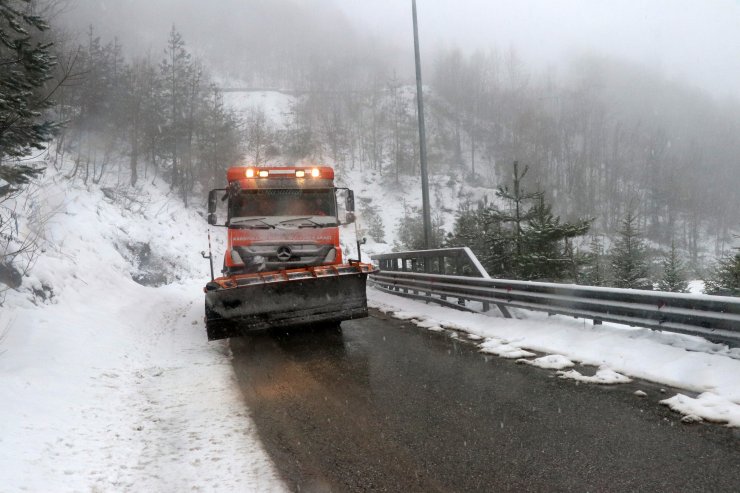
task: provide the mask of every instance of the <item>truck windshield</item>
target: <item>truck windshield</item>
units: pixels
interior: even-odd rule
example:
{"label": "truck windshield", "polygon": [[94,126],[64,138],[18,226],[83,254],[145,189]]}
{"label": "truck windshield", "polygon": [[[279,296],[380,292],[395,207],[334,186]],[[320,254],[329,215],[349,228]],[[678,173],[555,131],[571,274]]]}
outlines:
{"label": "truck windshield", "polygon": [[336,217],[336,205],[334,189],[265,189],[263,190],[244,190],[229,199],[229,218],[242,217],[302,216],[317,216]]}

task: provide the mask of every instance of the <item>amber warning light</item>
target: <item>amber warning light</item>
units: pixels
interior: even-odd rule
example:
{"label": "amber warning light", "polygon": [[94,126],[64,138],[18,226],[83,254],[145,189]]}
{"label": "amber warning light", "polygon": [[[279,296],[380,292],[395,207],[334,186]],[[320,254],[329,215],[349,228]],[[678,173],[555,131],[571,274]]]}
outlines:
{"label": "amber warning light", "polygon": [[312,178],[316,179],[323,178],[330,179],[334,177],[331,168],[322,168],[318,167],[298,169],[292,168],[272,168],[268,169],[260,168],[243,168],[235,167],[230,169],[228,174],[229,180],[235,180],[243,178],[249,179],[262,178],[289,178],[294,177],[299,179],[308,178]]}

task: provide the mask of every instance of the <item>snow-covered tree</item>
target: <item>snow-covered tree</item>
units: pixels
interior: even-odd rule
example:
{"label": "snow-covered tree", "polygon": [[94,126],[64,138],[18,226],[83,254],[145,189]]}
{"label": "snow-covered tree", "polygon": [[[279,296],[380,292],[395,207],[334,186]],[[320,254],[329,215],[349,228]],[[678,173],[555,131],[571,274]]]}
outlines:
{"label": "snow-covered tree", "polygon": [[181,35],[173,25],[169,35],[164,53],[164,57],[160,65],[161,74],[165,81],[163,85],[164,93],[169,102],[168,106],[167,123],[164,132],[169,145],[171,156],[172,176],[171,187],[182,187],[184,178],[181,166],[186,129],[186,104],[188,100],[189,77],[191,69],[191,56],[185,48],[185,43]]}
{"label": "snow-covered tree", "polygon": [[719,260],[710,278],[706,280],[705,287],[705,292],[708,294],[731,296],[740,296],[740,248],[738,252],[727,256]]}
{"label": "snow-covered tree", "polygon": [[632,211],[628,211],[622,222],[617,238],[610,251],[611,263],[611,274],[614,286],[621,288],[644,289],[653,289],[649,278],[646,248],[637,224],[639,218]]}
{"label": "snow-covered tree", "polygon": [[212,96],[206,103],[197,125],[197,136],[200,166],[200,181],[206,185],[206,189],[218,187],[222,184],[225,167],[232,163],[238,162],[241,158],[242,135],[239,128],[240,122],[234,111],[225,106],[222,95],[214,88],[211,92]]}
{"label": "snow-covered tree", "polygon": [[56,61],[50,50],[52,43],[37,41],[37,36],[50,26],[40,17],[28,13],[30,0],[0,0],[0,86],[0,197],[9,193],[17,186],[26,183],[41,171],[26,165],[5,163],[7,158],[17,158],[24,155],[31,149],[43,149],[60,125],[45,117],[45,111],[53,105],[46,90],[46,84],[52,77]]}
{"label": "snow-covered tree", "polygon": [[448,233],[446,240],[446,246],[453,247],[467,246],[479,255],[483,253],[487,228],[483,216],[482,211],[485,206],[482,202],[475,207],[471,202],[466,200],[459,204],[455,223],[452,232]]}
{"label": "snow-covered tree", "polygon": [[379,206],[373,205],[369,199],[361,198],[360,201],[360,217],[368,235],[373,238],[374,241],[382,243],[385,242],[385,230],[383,221],[380,213],[381,211]]}
{"label": "snow-covered tree", "polygon": [[543,194],[540,191],[530,192],[523,187],[522,182],[530,167],[526,166],[520,173],[518,163],[515,159],[513,163],[513,168],[512,187],[502,186],[498,188],[496,195],[510,204],[510,208],[507,212],[503,213],[501,218],[503,222],[510,223],[512,227],[512,232],[514,263],[519,265],[519,260],[524,253],[524,243],[522,238],[524,234],[524,223],[533,219],[535,214],[534,208],[530,207],[525,207],[527,203],[533,200],[539,200]]}
{"label": "snow-covered tree", "polygon": [[561,223],[560,218],[553,215],[550,204],[545,203],[544,195],[540,194],[535,204],[526,215],[531,216],[524,227],[522,240],[525,249],[519,254],[517,269],[520,278],[525,279],[553,281],[563,280],[571,276],[567,273],[572,270],[573,264],[578,262],[577,257],[568,240],[587,234],[592,220],[581,220],[575,223]]}
{"label": "snow-covered tree", "polygon": [[[423,219],[421,210],[416,207],[406,207],[404,211],[404,216],[400,218],[397,224],[397,241],[394,245],[394,250],[421,250],[426,249],[424,234]],[[444,238],[444,231],[442,228],[442,219],[437,215],[432,215],[432,232],[431,239],[432,243],[431,248],[438,248],[442,245]]]}
{"label": "snow-covered tree", "polygon": [[521,173],[515,161],[512,188],[502,187],[498,189],[497,196],[509,202],[509,208],[503,211],[482,201],[475,209],[468,203],[463,205],[458,213],[454,229],[447,239],[447,244],[451,246],[468,246],[473,250],[491,275],[519,279],[560,281],[568,279],[575,280],[578,265],[582,262],[582,257],[573,247],[571,240],[586,233],[592,220],[582,220],[572,223],[562,223],[560,217],[554,215],[550,204],[546,203],[543,191],[527,192],[522,185],[522,178],[526,175],[527,167]]}
{"label": "snow-covered tree", "polygon": [[607,269],[605,263],[606,262],[603,242],[599,236],[593,236],[590,243],[589,251],[584,257],[583,269],[580,280],[584,284],[594,286],[603,286],[607,284]]}
{"label": "snow-covered tree", "polygon": [[500,277],[511,276],[512,266],[512,247],[511,236],[504,228],[504,224],[501,219],[502,214],[499,210],[484,199],[474,206],[468,201],[460,203],[453,231],[447,237],[445,245],[452,247],[468,246],[481,262],[489,274]]}
{"label": "snow-covered tree", "polygon": [[685,278],[684,266],[683,262],[680,258],[675,247],[675,242],[672,241],[670,250],[663,260],[663,276],[658,285],[658,290],[665,291],[683,293],[688,292],[688,283]]}

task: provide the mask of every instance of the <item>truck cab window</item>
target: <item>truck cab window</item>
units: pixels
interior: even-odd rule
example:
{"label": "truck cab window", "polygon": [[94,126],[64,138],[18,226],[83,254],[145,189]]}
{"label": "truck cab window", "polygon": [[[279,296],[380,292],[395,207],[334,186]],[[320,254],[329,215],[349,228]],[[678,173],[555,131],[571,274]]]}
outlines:
{"label": "truck cab window", "polygon": [[323,216],[336,217],[336,203],[333,189],[303,190],[282,190],[247,190],[239,192],[230,202],[229,217],[256,217],[289,216]]}

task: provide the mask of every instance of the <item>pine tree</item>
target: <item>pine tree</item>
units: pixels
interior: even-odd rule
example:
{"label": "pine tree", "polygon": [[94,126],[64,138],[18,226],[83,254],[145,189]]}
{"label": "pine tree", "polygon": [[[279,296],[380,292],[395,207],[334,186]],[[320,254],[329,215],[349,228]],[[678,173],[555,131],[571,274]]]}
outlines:
{"label": "pine tree", "polygon": [[240,122],[234,112],[224,105],[222,94],[213,86],[210,99],[205,105],[197,126],[199,157],[201,165],[200,174],[201,182],[208,184],[207,188],[213,188],[220,185],[228,163],[238,162],[242,156],[240,146],[243,139],[239,130]]}
{"label": "pine tree", "polygon": [[[424,236],[423,221],[421,210],[418,207],[404,208],[404,216],[400,218],[397,224],[397,241],[394,245],[395,250],[422,250],[426,249]],[[431,248],[438,248],[442,245],[444,238],[444,231],[442,228],[442,222],[440,217],[436,215],[432,217],[432,232],[431,239],[432,243]]]}
{"label": "pine tree", "polygon": [[670,251],[667,256],[663,259],[663,277],[658,285],[658,290],[671,292],[684,293],[688,293],[688,283],[685,279],[684,266],[679,256],[675,247],[675,242],[672,241]]}
{"label": "pine tree", "polygon": [[508,186],[499,187],[496,193],[497,196],[509,202],[511,207],[508,213],[502,215],[501,220],[511,224],[512,228],[513,252],[513,263],[517,272],[522,271],[522,257],[524,253],[523,234],[523,226],[525,222],[533,219],[535,212],[533,208],[526,209],[525,206],[528,201],[541,199],[542,192],[528,192],[522,185],[522,181],[529,170],[527,165],[521,173],[519,171],[518,161],[513,161],[513,177],[511,190]]}
{"label": "pine tree", "polygon": [[385,243],[385,230],[382,218],[380,214],[380,208],[376,205],[371,204],[370,200],[361,198],[360,215],[367,228],[367,233],[375,241],[381,243]]}
{"label": "pine tree", "polygon": [[632,211],[628,211],[627,215],[622,221],[622,226],[618,233],[619,235],[610,252],[611,260],[611,272],[614,287],[638,289],[652,289],[651,283],[649,279],[645,247],[637,223],[638,218]]}
{"label": "pine tree", "polygon": [[42,149],[58,129],[60,124],[44,118],[44,111],[53,106],[48,94],[43,93],[57,62],[50,49],[53,44],[36,41],[33,37],[48,29],[48,24],[39,16],[26,14],[30,0],[0,0],[0,95],[0,198],[37,175],[42,171],[25,165],[4,164],[4,159],[21,157],[31,149]]}
{"label": "pine tree", "polygon": [[478,203],[475,207],[468,201],[460,203],[453,231],[447,236],[445,245],[449,247],[469,247],[480,261],[489,274],[501,277],[511,274],[511,237],[503,228],[500,211],[484,199]]}
{"label": "pine tree", "polygon": [[188,78],[191,67],[191,56],[185,48],[185,42],[173,24],[164,52],[165,56],[160,65],[161,74],[165,81],[164,88],[164,94],[169,99],[167,120],[166,135],[170,150],[172,178],[171,183],[171,188],[179,187],[183,189],[184,176],[181,168],[184,140],[187,132],[185,111],[188,98]]}
{"label": "pine tree", "polygon": [[511,235],[504,220],[502,213],[492,204],[484,204],[479,210],[479,226],[482,239],[482,246],[479,253],[474,249],[489,274],[498,277],[514,277],[514,258],[513,251],[514,245],[511,239]]}
{"label": "pine tree", "polygon": [[160,163],[164,163],[167,158],[167,121],[166,116],[168,104],[164,89],[165,81],[157,67],[149,57],[140,61],[140,68],[137,83],[134,87],[141,95],[141,112],[139,118],[141,146],[139,150],[144,157],[147,165],[151,164],[154,168],[154,174],[157,175]]}
{"label": "pine tree", "polygon": [[[453,232],[448,236],[446,244],[450,246],[469,246],[490,274],[495,276],[521,279],[559,281],[570,279],[575,280],[578,269],[583,262],[583,256],[574,249],[571,240],[587,233],[592,220],[583,220],[573,223],[561,223],[561,219],[553,214],[551,206],[545,202],[543,192],[525,193],[518,183],[522,176],[515,167],[516,184],[512,192],[500,188],[499,196],[509,197],[513,204],[511,211],[503,212],[496,207],[483,202],[479,203],[477,209],[472,208],[469,202],[462,204],[457,216]],[[534,205],[529,204],[532,200],[536,200]]]}
{"label": "pine tree", "polygon": [[589,252],[586,254],[584,262],[584,269],[581,275],[581,283],[593,286],[602,286],[607,285],[607,270],[604,264],[605,260],[605,254],[602,240],[598,236],[594,236],[591,240]]}
{"label": "pine tree", "polygon": [[571,277],[575,269],[574,262],[580,262],[580,256],[576,254],[568,240],[585,234],[590,227],[592,220],[581,220],[575,223],[561,223],[559,217],[554,216],[551,206],[545,202],[544,192],[540,190],[533,192],[527,191],[521,184],[529,169],[525,167],[520,173],[518,162],[513,162],[513,184],[511,189],[499,186],[496,195],[510,203],[509,211],[502,212],[492,208],[487,211],[489,217],[500,224],[508,226],[508,240],[511,248],[498,249],[507,252],[510,256],[510,260],[500,262],[504,266],[508,265],[500,275],[519,279],[559,281]]}
{"label": "pine tree", "polygon": [[705,282],[705,292],[709,294],[731,296],[740,296],[740,248],[739,251],[733,255],[729,255],[719,261],[715,267],[711,277]]}
{"label": "pine tree", "polygon": [[568,240],[586,234],[590,228],[591,220],[582,220],[576,223],[560,223],[560,218],[553,215],[550,205],[545,203],[544,194],[539,194],[536,205],[530,209],[529,219],[524,227],[522,241],[525,250],[520,254],[519,275],[522,279],[557,281],[571,277],[568,272],[578,260]]}
{"label": "pine tree", "polygon": [[485,249],[485,226],[482,220],[482,212],[483,204],[478,204],[477,208],[473,207],[470,201],[467,200],[459,203],[454,226],[453,231],[448,234],[444,245],[450,247],[458,247],[465,246],[470,247],[477,255]]}

